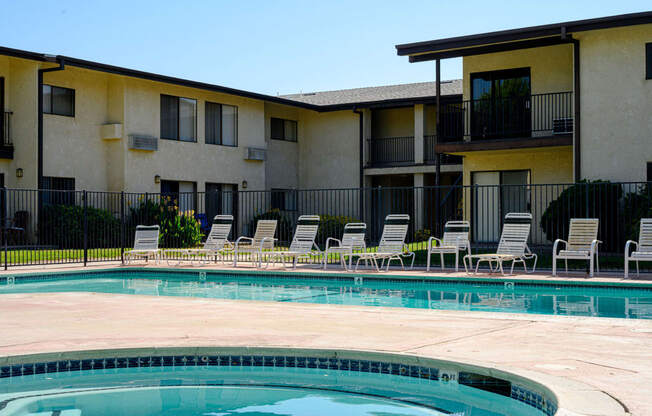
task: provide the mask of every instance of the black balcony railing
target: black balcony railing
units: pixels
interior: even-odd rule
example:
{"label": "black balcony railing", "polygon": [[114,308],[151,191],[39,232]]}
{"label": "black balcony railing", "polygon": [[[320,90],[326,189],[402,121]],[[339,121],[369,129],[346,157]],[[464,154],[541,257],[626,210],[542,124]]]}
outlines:
{"label": "black balcony railing", "polygon": [[[435,151],[436,135],[425,135],[424,138],[424,162],[428,164],[432,164],[436,163],[436,157],[437,155]],[[453,165],[462,164],[463,160],[462,156],[453,155],[445,154],[440,154],[440,164],[445,165]]]}
{"label": "black balcony railing", "polygon": [[0,130],[1,137],[2,141],[2,145],[7,146],[12,146],[13,144],[11,136],[11,120],[12,112],[4,112],[3,117],[2,124]]}
{"label": "black balcony railing", "polygon": [[368,165],[378,167],[386,166],[405,165],[414,163],[414,136],[406,136],[404,137],[373,138],[368,140],[369,148],[369,154]]}
{"label": "black balcony railing", "polygon": [[568,134],[573,133],[573,92],[557,92],[555,93],[537,94],[500,98],[469,100],[456,103],[450,103],[442,105],[440,121],[441,137],[440,142],[452,142],[474,140],[539,137]]}

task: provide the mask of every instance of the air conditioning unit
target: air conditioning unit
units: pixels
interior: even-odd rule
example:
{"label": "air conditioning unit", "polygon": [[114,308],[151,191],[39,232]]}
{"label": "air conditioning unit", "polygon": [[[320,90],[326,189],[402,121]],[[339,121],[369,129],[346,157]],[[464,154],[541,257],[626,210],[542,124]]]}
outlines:
{"label": "air conditioning unit", "polygon": [[568,134],[573,133],[573,118],[559,118],[557,119],[553,119],[553,135]]}
{"label": "air conditioning unit", "polygon": [[158,137],[139,135],[129,135],[129,149],[136,150],[154,151],[158,150]]}
{"label": "air conditioning unit", "polygon": [[246,155],[245,160],[260,161],[265,161],[266,159],[266,150],[265,148],[261,148],[247,147],[247,151]]}

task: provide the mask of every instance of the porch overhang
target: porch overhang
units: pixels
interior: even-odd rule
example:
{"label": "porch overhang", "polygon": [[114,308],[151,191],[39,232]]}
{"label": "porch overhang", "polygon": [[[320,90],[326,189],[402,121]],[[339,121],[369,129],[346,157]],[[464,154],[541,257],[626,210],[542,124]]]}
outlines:
{"label": "porch overhang", "polygon": [[572,33],[585,31],[652,23],[652,11],[573,21],[492,32],[412,43],[396,45],[397,55],[402,56],[409,56],[410,62],[418,62],[490,53],[547,46],[568,43],[572,42]]}
{"label": "porch overhang", "polygon": [[460,155],[469,152],[486,151],[522,149],[548,147],[573,146],[573,138],[571,134],[567,135],[544,137],[520,139],[483,140],[467,142],[443,143],[437,143],[435,146],[436,152],[441,153],[455,154]]}

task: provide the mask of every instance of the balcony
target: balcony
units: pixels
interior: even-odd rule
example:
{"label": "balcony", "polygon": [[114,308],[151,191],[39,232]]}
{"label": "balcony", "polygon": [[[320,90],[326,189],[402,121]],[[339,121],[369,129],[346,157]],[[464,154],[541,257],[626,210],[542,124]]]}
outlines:
{"label": "balcony", "polygon": [[[436,135],[425,135],[424,138],[424,162],[427,164],[436,164],[436,150],[435,152]],[[463,162],[463,157],[461,156],[446,154],[440,154],[440,165],[461,165]]]}
{"label": "balcony", "polygon": [[13,159],[14,155],[14,149],[11,132],[11,118],[13,114],[12,112],[4,112],[3,115],[0,126],[1,141],[0,142],[0,159]]}
{"label": "balcony", "polygon": [[404,137],[373,138],[368,140],[369,157],[367,163],[368,167],[377,167],[400,166],[410,165],[414,164],[415,159],[414,150],[414,136],[406,136]]}
{"label": "balcony", "polygon": [[470,100],[446,104],[441,107],[440,127],[441,131],[441,139],[436,144],[436,150],[442,153],[481,150],[491,150],[561,145],[571,145],[573,129],[573,92],[557,92],[555,93],[524,95],[502,98]]}

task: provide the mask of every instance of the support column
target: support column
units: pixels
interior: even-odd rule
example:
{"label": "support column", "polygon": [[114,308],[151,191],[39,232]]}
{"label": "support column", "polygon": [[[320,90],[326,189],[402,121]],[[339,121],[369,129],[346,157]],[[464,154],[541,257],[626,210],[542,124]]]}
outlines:
{"label": "support column", "polygon": [[[435,187],[436,185],[435,194],[434,206],[435,223],[434,230],[431,230],[437,235],[441,235],[441,220],[440,211],[441,191],[440,186],[441,168],[440,170],[441,158],[439,152],[435,152]],[[441,110],[441,80],[440,59],[436,59],[436,128],[435,147],[441,136],[440,118]]]}
{"label": "support column", "polygon": [[416,173],[413,175],[414,195],[414,220],[415,230],[419,230],[423,229],[425,225],[424,218],[425,209],[424,196],[424,173]]}
{"label": "support column", "polygon": [[425,145],[424,141],[425,121],[425,108],[424,104],[415,104],[414,107],[414,164],[424,164],[424,151]]}

